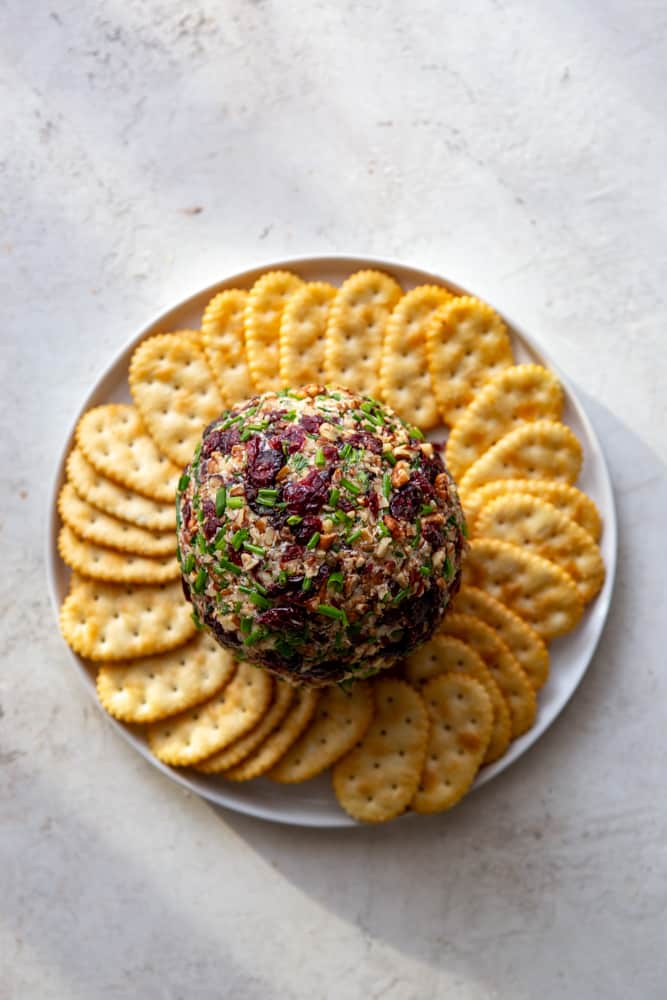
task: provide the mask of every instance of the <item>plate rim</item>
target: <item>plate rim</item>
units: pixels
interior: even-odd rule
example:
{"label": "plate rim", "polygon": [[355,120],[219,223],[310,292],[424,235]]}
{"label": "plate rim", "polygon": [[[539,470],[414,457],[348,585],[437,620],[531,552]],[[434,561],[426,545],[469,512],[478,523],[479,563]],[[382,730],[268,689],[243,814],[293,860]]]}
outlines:
{"label": "plate rim", "polygon": [[[78,421],[108,379],[114,374],[125,358],[141,341],[169,323],[169,317],[208,295],[210,299],[220,290],[233,284],[249,284],[268,270],[297,269],[305,267],[325,270],[328,266],[351,271],[365,269],[411,272],[424,282],[442,285],[460,295],[476,295],[463,285],[443,275],[394,258],[382,258],[336,253],[293,256],[277,260],[271,259],[225,276],[181,299],[161,312],[128,339],[102,368],[80,402],[52,471],[48,513],[45,528],[45,562],[50,603],[58,626],[60,609],[57,581],[57,539],[58,525],[57,498],[65,476],[66,459],[73,442]],[[555,714],[541,728],[536,726],[515,742],[515,753],[510,752],[478,775],[470,792],[479,789],[509,768],[532,747],[562,714],[586,674],[603,634],[611,605],[616,577],[618,546],[618,528],[615,498],[606,457],[598,436],[568,377],[547,351],[511,317],[484,297],[486,301],[530,349],[544,360],[562,382],[567,401],[574,410],[597,454],[602,491],[605,495],[605,537],[609,550],[604,587],[594,600],[599,623],[575,682],[560,704]],[[220,794],[203,786],[196,786],[189,775],[172,768],[155,758],[127,727],[104,711],[95,694],[95,689],[82,659],[60,637],[75,667],[79,680],[104,717],[131,747],[148,762],[177,784],[214,805],[265,820],[282,824],[323,829],[364,827],[341,809],[340,816],[278,814],[267,806],[254,802],[220,801]]]}

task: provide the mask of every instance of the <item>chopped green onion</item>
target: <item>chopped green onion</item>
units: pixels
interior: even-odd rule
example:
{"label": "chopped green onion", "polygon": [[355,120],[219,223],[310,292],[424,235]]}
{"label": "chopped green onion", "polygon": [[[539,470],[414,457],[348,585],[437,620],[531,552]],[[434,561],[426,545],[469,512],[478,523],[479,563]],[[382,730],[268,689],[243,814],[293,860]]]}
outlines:
{"label": "chopped green onion", "polygon": [[293,526],[297,525],[303,521],[303,517],[298,515],[292,515],[288,517],[286,522],[288,526]]}
{"label": "chopped green onion", "polygon": [[186,558],[183,568],[186,573],[190,573],[193,569],[195,565],[195,556],[191,551]]}
{"label": "chopped green onion", "polygon": [[397,461],[394,455],[390,452],[384,452],[381,457],[386,461],[392,466],[395,466]]}
{"label": "chopped green onion", "polygon": [[253,622],[253,617],[241,617],[240,624],[240,629],[243,635],[249,635],[252,630]]}
{"label": "chopped green onion", "polygon": [[227,507],[231,509],[239,509],[243,507],[244,501],[242,497],[238,496],[232,496],[227,499]]}
{"label": "chopped green onion", "polygon": [[451,580],[454,574],[454,568],[452,562],[447,555],[444,562],[443,567],[444,574],[447,580]]}
{"label": "chopped green onion", "polygon": [[207,544],[205,536],[201,533],[198,533],[196,541],[197,543],[197,547],[202,554],[206,554],[207,550]]}
{"label": "chopped green onion", "polygon": [[193,622],[197,630],[203,630],[204,626],[199,617],[196,609],[193,609],[191,616]]}
{"label": "chopped green onion", "polygon": [[342,590],[344,582],[344,575],[340,572],[333,572],[328,578],[328,586],[336,586],[338,590]]}
{"label": "chopped green onion", "polygon": [[184,473],[180,478],[178,483],[178,487],[179,493],[186,489],[189,483],[190,479],[189,475]]}
{"label": "chopped green onion", "polygon": [[263,547],[244,541],[243,545],[243,549],[251,553],[262,557],[266,555],[266,551]]}
{"label": "chopped green onion", "polygon": [[431,575],[432,571],[432,570],[431,566],[421,566],[420,568],[420,572],[423,576],[427,577]]}
{"label": "chopped green onion", "polygon": [[340,496],[340,493],[339,489],[335,487],[331,489],[328,499],[328,505],[335,508]]}
{"label": "chopped green onion", "polygon": [[271,607],[271,603],[263,596],[257,592],[253,592],[249,594],[250,600],[261,610],[266,610]]}
{"label": "chopped green onion", "polygon": [[195,593],[199,594],[203,592],[206,586],[208,579],[207,571],[202,567],[199,571],[193,585],[193,589]]}
{"label": "chopped green onion", "polygon": [[246,442],[252,435],[253,431],[246,427],[240,435],[240,442]]}
{"label": "chopped green onion", "polygon": [[268,427],[268,421],[265,421],[259,424],[247,424],[247,430],[252,431],[260,432],[264,430]]}
{"label": "chopped green onion", "polygon": [[244,541],[248,536],[249,533],[247,528],[242,528],[235,532],[231,540],[231,544],[235,551],[239,551]]}
{"label": "chopped green onion", "polygon": [[307,550],[312,550],[316,548],[320,540],[320,533],[316,531],[311,536],[306,546]]}
{"label": "chopped green onion", "polygon": [[316,452],[315,458],[315,462],[316,466],[320,467],[324,467],[326,463],[326,459],[323,451],[321,447],[319,447]]}
{"label": "chopped green onion", "polygon": [[257,642],[260,641],[266,637],[268,633],[264,628],[259,628],[252,632],[244,641],[244,646],[253,645]]}
{"label": "chopped green onion", "polygon": [[217,490],[215,504],[217,518],[221,518],[224,515],[227,504],[227,493],[225,487],[222,487]]}
{"label": "chopped green onion", "polygon": [[427,515],[434,512],[437,508],[432,504],[421,505],[420,514]]}
{"label": "chopped green onion", "polygon": [[389,473],[385,472],[383,476],[383,493],[385,498],[389,499],[392,490],[391,477]]}
{"label": "chopped green onion", "polygon": [[418,546],[421,539],[421,534],[422,526],[421,519],[417,516],[415,523],[416,532],[411,544],[412,548],[416,548]]}
{"label": "chopped green onion", "polygon": [[364,420],[366,415],[362,412],[356,411],[352,411],[351,416],[354,420],[358,422]]}
{"label": "chopped green onion", "polygon": [[260,488],[258,491],[258,496],[264,496],[270,499],[276,500],[278,496],[278,490],[269,488]]}
{"label": "chopped green onion", "polygon": [[393,604],[397,604],[401,602],[405,597],[409,596],[411,590],[405,588],[400,590],[398,594],[393,598]]}
{"label": "chopped green onion", "polygon": [[347,526],[351,525],[353,523],[353,519],[351,517],[341,510],[336,510],[333,516],[334,521],[340,524]]}
{"label": "chopped green onion", "polygon": [[218,560],[218,566],[222,569],[229,571],[238,576],[242,574],[242,568],[238,566],[229,560],[222,558]]}
{"label": "chopped green onion", "polygon": [[303,592],[307,592],[311,589],[312,583],[312,578],[305,576],[301,588]]}
{"label": "chopped green onion", "polygon": [[417,427],[413,425],[406,425],[410,436],[419,440],[424,440],[424,435],[422,431]]}
{"label": "chopped green onion", "polygon": [[285,570],[281,570],[278,576],[278,582],[280,586],[284,586],[287,582],[287,574]]}
{"label": "chopped green onion", "polygon": [[284,415],[284,419],[290,422],[294,421],[296,418],[296,410],[292,410],[290,411]]}
{"label": "chopped green onion", "polygon": [[352,446],[349,443],[345,443],[341,448],[340,455],[343,460],[347,460],[351,454],[352,450]]}
{"label": "chopped green onion", "polygon": [[346,489],[354,495],[359,495],[361,491],[360,487],[354,483],[347,479],[343,478],[340,481],[341,486]]}
{"label": "chopped green onion", "polygon": [[390,537],[391,533],[384,523],[383,521],[379,521],[377,525],[379,532],[382,537]]}
{"label": "chopped green onion", "polygon": [[346,540],[348,544],[352,544],[354,542],[360,537],[362,533],[362,528],[357,529],[348,536]]}
{"label": "chopped green onion", "polygon": [[349,624],[344,610],[332,606],[327,604],[320,604],[315,607],[317,612],[330,618],[340,621],[345,625]]}

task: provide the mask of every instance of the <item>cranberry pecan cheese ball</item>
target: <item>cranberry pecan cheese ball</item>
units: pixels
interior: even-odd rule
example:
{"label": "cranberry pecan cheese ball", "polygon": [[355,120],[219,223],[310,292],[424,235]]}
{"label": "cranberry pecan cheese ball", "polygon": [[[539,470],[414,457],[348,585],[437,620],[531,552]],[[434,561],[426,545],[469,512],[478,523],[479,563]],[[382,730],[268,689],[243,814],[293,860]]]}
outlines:
{"label": "cranberry pecan cheese ball", "polygon": [[226,412],[204,431],[202,442],[178,484],[177,513],[179,550],[185,594],[193,603],[195,621],[210,630],[221,645],[293,683],[318,686],[368,677],[406,654],[432,634],[459,584],[465,529],[464,518],[456,490],[436,447],[384,405],[341,388],[314,385],[256,396]]}

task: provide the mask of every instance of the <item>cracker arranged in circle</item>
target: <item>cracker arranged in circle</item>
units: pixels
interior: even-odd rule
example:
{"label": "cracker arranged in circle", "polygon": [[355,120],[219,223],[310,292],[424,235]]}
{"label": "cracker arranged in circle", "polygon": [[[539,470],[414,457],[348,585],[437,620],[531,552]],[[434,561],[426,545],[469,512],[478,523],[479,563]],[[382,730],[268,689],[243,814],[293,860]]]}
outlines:
{"label": "cracker arranged in circle", "polygon": [[326,380],[324,369],[326,334],[331,304],[337,292],[335,286],[322,282],[311,282],[296,290],[287,300],[282,315],[279,339],[280,378],[284,386],[298,386],[311,383],[322,383]]}
{"label": "cracker arranged in circle", "polygon": [[465,511],[470,534],[474,534],[476,529],[476,520],[480,512],[485,505],[498,497],[516,493],[530,494],[546,500],[579,525],[590,534],[594,541],[599,541],[602,530],[602,521],[597,507],[588,495],[570,484],[543,479],[502,479],[489,482],[465,496]]}
{"label": "cracker arranged in circle", "polygon": [[463,568],[462,582],[486,591],[521,617],[546,641],[571,631],[578,623],[583,613],[583,605],[571,577],[558,565],[511,543],[487,538],[473,538]]}
{"label": "cracker arranged in circle", "polygon": [[493,722],[493,712],[489,697],[483,686],[472,677],[451,673],[431,679],[422,687],[422,694],[429,717],[429,734],[425,762],[418,788],[411,802],[411,807],[416,813],[429,814],[444,811],[455,805],[469,790],[482,763],[491,737]]}
{"label": "cracker arranged in circle", "polygon": [[168,582],[180,577],[180,568],[175,556],[159,557],[144,556],[121,552],[86,541],[78,536],[69,525],[65,523],[60,532],[58,538],[58,551],[66,564],[84,576],[107,582],[156,584]]}
{"label": "cracker arranged in circle", "polygon": [[262,717],[271,702],[273,681],[267,673],[247,663],[241,663],[230,681],[213,698],[178,715],[150,725],[147,730],[148,745],[155,756],[166,764],[177,766],[186,766],[194,764],[227,746],[251,729]]}
{"label": "cracker arranged in circle", "polygon": [[116,518],[103,512],[80,497],[71,483],[67,482],[63,486],[58,498],[58,511],[63,521],[81,538],[90,542],[122,551],[142,555],[153,556],[176,555],[176,534],[172,531],[158,534]]}
{"label": "cracker arranged in circle", "polygon": [[535,693],[527,677],[508,648],[492,628],[476,617],[459,613],[450,612],[446,615],[441,627],[444,633],[455,637],[469,645],[481,658],[489,670],[507,703],[510,713],[512,737],[517,738],[533,726],[537,709]]}
{"label": "cracker arranged in circle", "polygon": [[436,426],[440,419],[432,387],[426,352],[425,332],[436,310],[453,296],[442,286],[421,285],[409,291],[398,300],[386,324],[382,346],[380,373],[381,398],[405,420],[425,430]]}
{"label": "cracker arranged in circle", "polygon": [[372,691],[369,684],[358,682],[348,694],[337,686],[328,687],[321,692],[315,714],[308,727],[267,775],[280,783],[295,783],[307,780],[322,772],[351,750],[356,743],[362,739],[372,720],[374,709]]}
{"label": "cracker arranged in circle", "polygon": [[549,654],[545,643],[535,630],[525,621],[503,604],[488,593],[472,586],[463,585],[453,600],[452,611],[475,616],[494,629],[512,653],[528,678],[534,690],[539,690],[549,677]]}
{"label": "cracker arranged in circle", "polygon": [[560,420],[563,406],[563,390],[556,376],[547,369],[537,364],[524,364],[510,367],[501,371],[479,390],[470,404],[461,415],[447,440],[445,456],[450,474],[458,481],[478,458],[517,425],[542,419]]}
{"label": "cracker arranged in circle", "polygon": [[240,289],[229,289],[215,296],[207,305],[203,315],[201,327],[203,348],[210,368],[215,378],[223,400],[227,406],[231,406],[250,397],[255,392],[249,369],[245,347],[245,312],[248,293]]}
{"label": "cracker arranged in circle", "polygon": [[69,454],[66,465],[67,475],[79,496],[98,509],[125,522],[156,532],[175,532],[176,526],[175,507],[173,503],[163,503],[144,496],[114,482],[97,471],[87,460],[79,447],[75,447]]}
{"label": "cracker arranged in circle", "polygon": [[521,546],[557,564],[571,576],[584,603],[590,602],[602,587],[605,576],[605,569],[599,548],[587,532],[551,504],[538,497],[520,493],[500,497],[492,501],[483,508],[477,520],[477,531],[480,536],[494,538]]}
{"label": "cracker arranged in circle", "polygon": [[147,432],[135,407],[127,404],[105,404],[87,411],[80,420],[76,430],[77,443],[89,463],[101,474],[150,498],[168,503],[174,503],[180,471],[158,448],[153,439]]}
{"label": "cracker arranged in circle", "polygon": [[270,271],[261,276],[254,284],[248,296],[245,311],[245,340],[248,365],[254,385],[259,392],[278,390],[282,387],[280,373],[279,343],[282,314],[289,297],[299,289],[303,283],[296,275],[286,271]]}
{"label": "cracker arranged in circle", "polygon": [[340,384],[355,392],[371,396],[378,396],[380,392],[380,370],[383,338],[386,324],[392,311],[402,294],[402,290],[395,280],[388,275],[374,270],[357,271],[346,279],[340,287],[331,307],[326,339],[325,366],[327,381]]}
{"label": "cracker arranged in circle", "polygon": [[567,425],[555,421],[541,420],[520,425],[508,433],[480,457],[467,471],[459,483],[459,491],[464,496],[490,482],[505,479],[548,479],[571,484],[576,481],[582,465],[583,453],[579,440]]}
{"label": "cracker arranged in circle", "polygon": [[482,763],[490,763],[500,758],[508,748],[512,736],[511,721],[508,706],[496,682],[480,656],[467,644],[451,635],[438,633],[421,647],[414,651],[406,660],[405,669],[406,678],[413,684],[421,686],[433,678],[445,673],[462,673],[470,676],[482,684],[490,699],[493,711],[493,726],[488,746]]}
{"label": "cracker arranged in circle", "polygon": [[318,691],[304,688],[295,690],[294,698],[289,710],[278,727],[249,755],[244,758],[240,763],[224,772],[224,777],[237,782],[253,779],[269,771],[289,749],[308,725],[314,714],[320,696]]}
{"label": "cracker arranged in circle", "polygon": [[294,689],[288,684],[279,680],[274,680],[274,691],[271,703],[264,716],[251,730],[228,746],[195,765],[197,770],[206,774],[216,774],[230,769],[250,756],[279,726],[294,702]]}
{"label": "cracker arranged in circle", "polygon": [[438,309],[432,318],[426,332],[426,347],[432,385],[440,415],[446,424],[454,426],[481,386],[501,370],[512,365],[514,361],[506,325],[489,305],[472,296],[454,297]]}
{"label": "cracker arranged in circle", "polygon": [[187,642],[196,632],[189,605],[184,599],[180,581],[162,585],[120,585],[85,579],[75,575],[72,579],[69,592],[61,608],[60,625],[64,639],[77,654],[99,662],[122,661],[132,658],[146,656],[176,648]]}
{"label": "cracker arranged in circle", "polygon": [[202,345],[201,335],[198,331],[185,330],[148,337],[137,347],[131,359],[128,378],[132,397],[146,427],[161,451],[179,466],[184,466],[189,462],[206,426],[219,415],[224,408],[223,401],[207,362]]}
{"label": "cracker arranged in circle", "polygon": [[209,699],[230,681],[236,669],[236,663],[229,652],[225,650],[207,633],[201,632],[193,641],[177,650],[112,665],[104,665],[98,670],[96,686],[99,700],[109,714],[122,721],[136,724],[151,723],[168,717]]}
{"label": "cracker arranged in circle", "polygon": [[332,771],[333,788],[339,803],[353,818],[367,822],[381,822],[399,815],[405,811],[417,790],[424,765],[429,727],[427,711],[421,696],[408,684],[395,678],[377,679],[373,686],[375,714],[370,726],[356,747],[336,763]]}

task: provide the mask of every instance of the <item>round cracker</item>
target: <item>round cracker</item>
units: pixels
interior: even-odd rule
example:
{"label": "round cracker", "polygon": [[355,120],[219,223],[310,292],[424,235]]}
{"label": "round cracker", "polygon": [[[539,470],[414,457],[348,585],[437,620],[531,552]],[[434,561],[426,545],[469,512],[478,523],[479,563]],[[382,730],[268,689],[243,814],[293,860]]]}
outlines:
{"label": "round cracker", "polygon": [[122,663],[101,666],[97,675],[97,691],[100,702],[109,714],[122,721],[136,724],[151,723],[177,714],[212,697],[230,680],[236,669],[236,664],[230,653],[224,649],[206,632],[201,632],[191,642],[177,650]]}
{"label": "round cracker", "polygon": [[380,271],[366,270],[354,273],[341,285],[331,307],[326,339],[325,366],[327,381],[343,385],[355,392],[371,396],[378,396],[380,389],[379,381],[383,338],[385,326],[394,307],[402,295],[402,290],[394,279]]}
{"label": "round cracker", "polygon": [[454,478],[458,481],[480,456],[517,425],[542,419],[560,420],[563,406],[563,390],[556,376],[543,366],[533,364],[514,365],[501,371],[479,390],[470,404],[461,415],[448,437],[445,454],[447,467]]}
{"label": "round cracker", "polygon": [[425,332],[437,309],[453,297],[451,293],[441,286],[421,285],[406,293],[396,304],[387,322],[383,339],[380,373],[381,396],[403,419],[424,429],[430,429],[438,425],[440,419],[435,399],[427,360]]}
{"label": "round cracker", "polygon": [[60,625],[64,639],[76,653],[92,660],[101,662],[120,661],[174,649],[184,644],[196,631],[189,604],[184,599],[180,582],[155,586],[106,584],[99,581],[86,579],[74,574],[70,584],[70,590],[61,608]]}
{"label": "round cracker", "polygon": [[282,314],[289,297],[302,286],[302,281],[296,275],[286,271],[272,271],[264,274],[254,284],[248,296],[245,312],[245,339],[248,364],[253,383],[259,392],[281,389],[279,343]]}
{"label": "round cracker", "polygon": [[589,496],[577,488],[566,483],[540,479],[501,479],[487,483],[465,496],[465,511],[470,535],[475,534],[477,517],[484,506],[492,500],[509,494],[522,493],[540,497],[553,505],[590,534],[594,541],[599,541],[602,531],[602,521],[597,507]]}
{"label": "round cracker", "polygon": [[186,766],[195,764],[232,743],[254,727],[268,709],[272,696],[272,680],[269,674],[248,663],[241,663],[230,682],[210,700],[169,719],[150,725],[147,730],[147,740],[152,753],[165,763],[175,766]]}
{"label": "round cracker", "polygon": [[180,567],[175,557],[152,557],[124,553],[89,542],[79,537],[69,525],[65,523],[60,532],[58,538],[58,550],[64,562],[69,566],[84,576],[107,582],[156,584],[168,582],[180,577]]}
{"label": "round cracker", "polygon": [[454,297],[436,311],[426,331],[426,346],[432,384],[440,414],[446,424],[453,426],[473,399],[478,389],[500,370],[513,365],[512,349],[505,324],[490,306],[473,296]]}
{"label": "round cracker", "polygon": [[325,339],[331,304],[337,292],[335,286],[322,282],[311,282],[298,289],[288,298],[283,311],[279,334],[280,378],[284,386],[298,386],[313,383],[323,383],[325,379],[324,363],[325,359]]}
{"label": "round cracker", "polygon": [[68,478],[81,498],[111,516],[154,532],[175,532],[176,526],[175,507],[173,503],[163,503],[144,496],[116,483],[99,473],[87,460],[79,447],[75,447],[68,456],[66,468]]}
{"label": "round cracker", "polygon": [[605,568],[599,548],[587,532],[551,504],[538,497],[520,493],[498,497],[483,508],[477,520],[477,531],[480,536],[495,538],[524,547],[562,567],[574,581],[582,601],[587,604],[596,596],[603,584],[605,576]]}
{"label": "round cracker", "polygon": [[131,359],[128,378],[133,399],[145,425],[161,451],[177,465],[183,467],[189,462],[206,426],[222,413],[224,404],[203,351],[201,335],[198,331],[185,330],[148,337],[136,348]]}
{"label": "round cracker", "polygon": [[80,497],[71,483],[67,482],[63,486],[58,498],[58,510],[62,520],[72,528],[81,539],[110,548],[139,555],[156,556],[175,555],[177,546],[175,531],[156,533],[121,520],[103,512]]}
{"label": "round cracker", "polygon": [[127,404],[105,404],[87,411],[80,420],[76,430],[77,443],[89,463],[101,474],[152,499],[174,504],[180,470],[158,448],[153,439],[147,432],[135,407]]}
{"label": "round cracker", "polygon": [[240,763],[224,772],[224,777],[234,781],[247,781],[266,773],[277,763],[299,737],[309,723],[316,709],[320,693],[314,689],[296,689],[293,703],[279,726],[257,748],[254,752],[244,758]]}
{"label": "round cracker", "polygon": [[239,289],[230,289],[218,294],[208,304],[202,317],[202,342],[208,363],[215,378],[223,399],[228,407],[248,398],[254,393],[254,387],[248,366],[245,345],[244,319],[248,293]]}
{"label": "round cracker", "polygon": [[336,686],[326,688],[321,694],[314,717],[305,731],[267,775],[280,783],[296,783],[308,780],[328,768],[349,751],[361,739],[371,723],[374,707],[372,692],[369,684],[357,682],[351,691],[347,692]]}
{"label": "round cracker", "polygon": [[495,630],[514,656],[528,678],[534,690],[539,690],[549,677],[549,654],[545,643],[531,626],[499,601],[486,592],[471,586],[463,585],[455,597],[451,606],[453,611],[477,617]]}
{"label": "round cracker", "polygon": [[429,735],[424,768],[411,807],[415,812],[429,814],[444,811],[457,804],[470,788],[483,761],[492,733],[493,713],[490,699],[483,686],[472,677],[452,673],[433,678],[424,685],[422,692],[429,718]]}
{"label": "round cracker", "polygon": [[374,683],[375,716],[363,738],[356,747],[335,765],[332,772],[333,788],[340,805],[356,819],[367,822],[381,822],[399,815],[405,811],[417,790],[424,765],[429,728],[428,717],[423,701],[419,694],[405,682],[384,677]]}
{"label": "round cracker", "polygon": [[195,765],[196,769],[207,774],[216,774],[230,769],[248,757],[277,729],[294,702],[294,689],[283,681],[275,680],[273,699],[266,713],[254,728],[225,748]]}
{"label": "round cracker", "polygon": [[462,582],[488,592],[527,622],[546,641],[571,631],[578,623],[583,613],[583,605],[571,577],[559,566],[537,555],[515,545],[494,539],[474,538],[470,543],[463,569]]}

